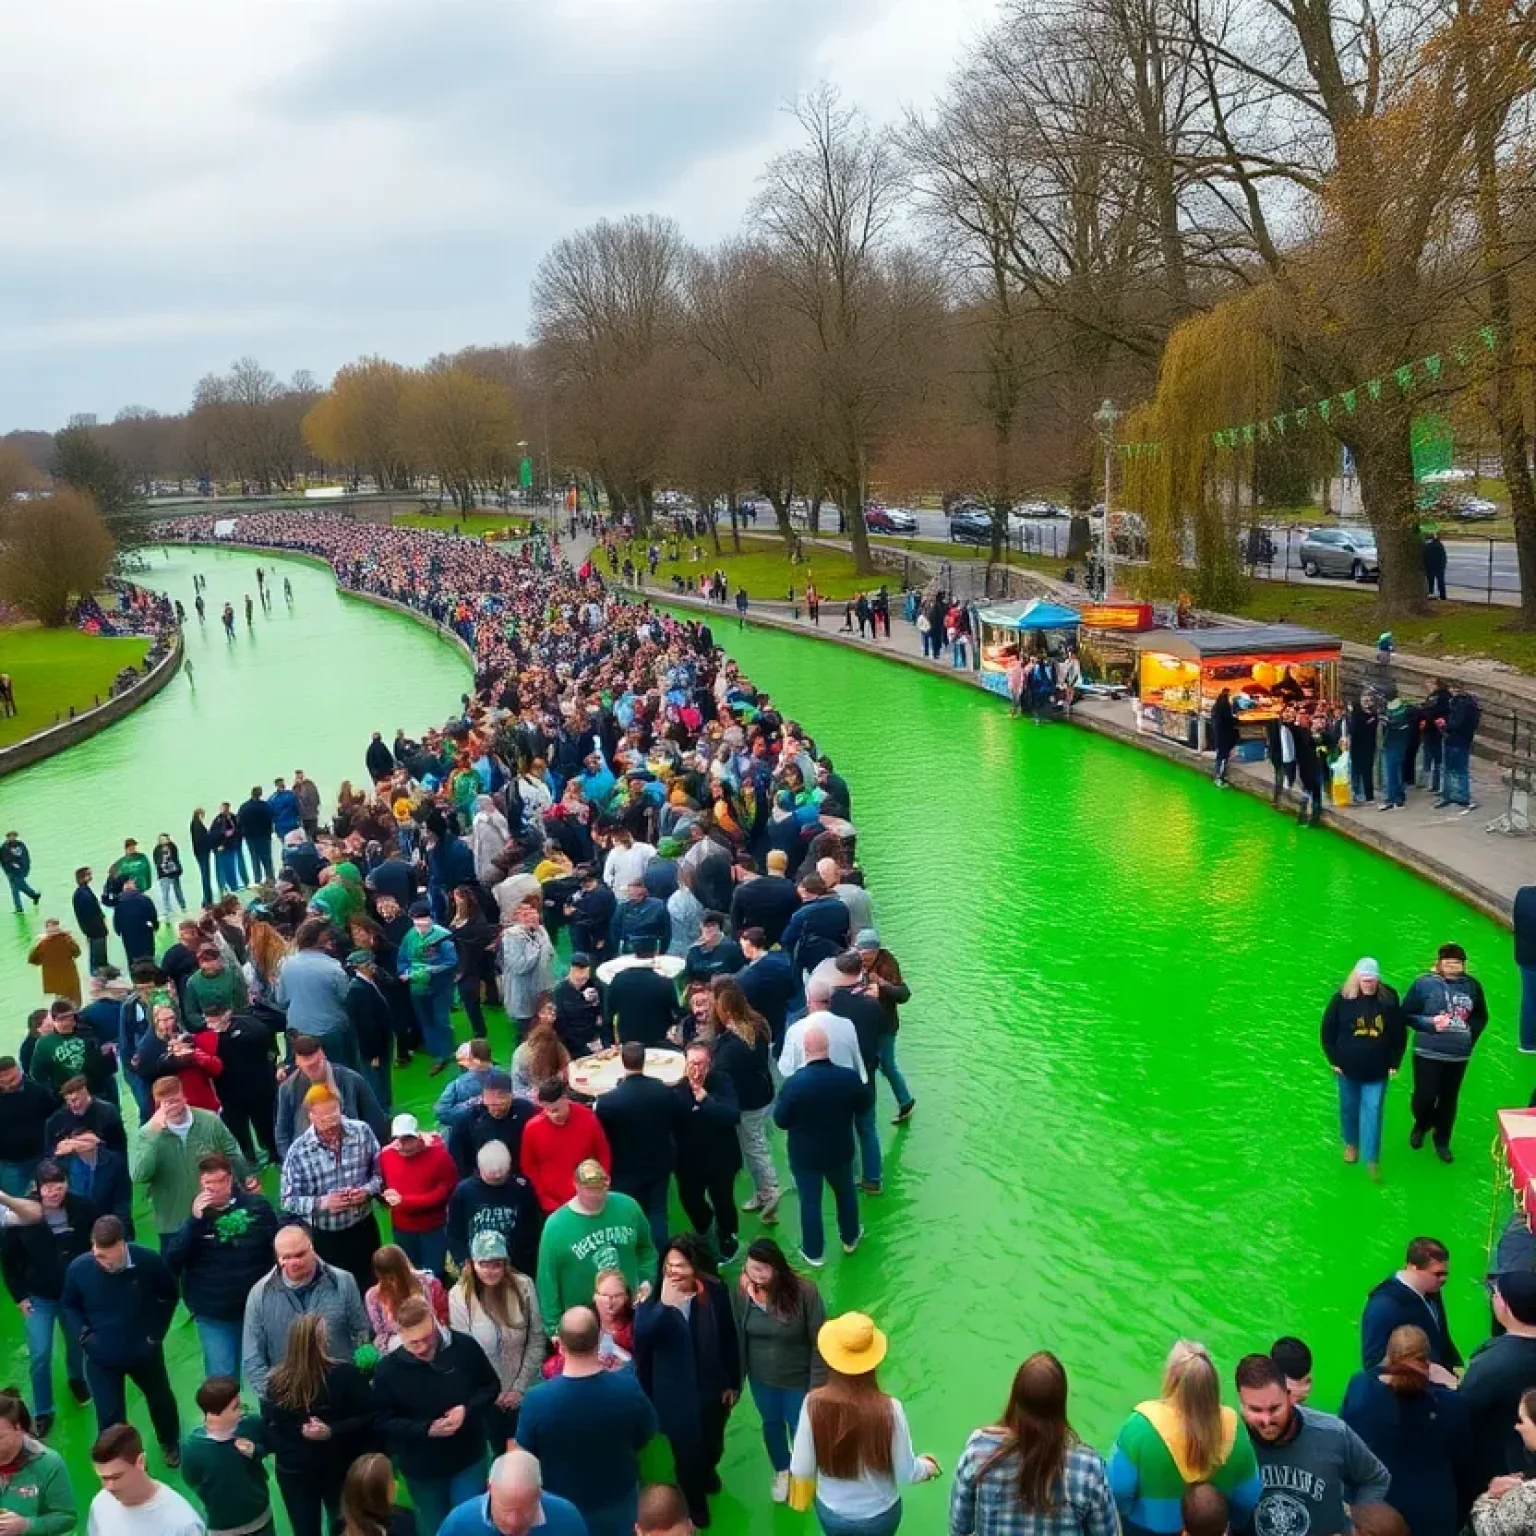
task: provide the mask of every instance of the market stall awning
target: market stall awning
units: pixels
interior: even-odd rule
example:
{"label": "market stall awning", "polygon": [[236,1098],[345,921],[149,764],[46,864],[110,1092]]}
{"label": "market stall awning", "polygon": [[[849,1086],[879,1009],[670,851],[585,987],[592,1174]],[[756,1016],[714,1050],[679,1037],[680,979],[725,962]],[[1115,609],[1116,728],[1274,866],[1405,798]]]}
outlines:
{"label": "market stall awning", "polygon": [[1137,650],[1198,661],[1226,656],[1282,656],[1298,659],[1336,659],[1341,651],[1341,638],[1300,626],[1279,624],[1182,630],[1156,630],[1137,635]]}
{"label": "market stall awning", "polygon": [[1032,600],[1011,603],[981,610],[979,616],[982,623],[1019,630],[1074,629],[1080,624],[1080,614],[1075,610],[1040,597]]}

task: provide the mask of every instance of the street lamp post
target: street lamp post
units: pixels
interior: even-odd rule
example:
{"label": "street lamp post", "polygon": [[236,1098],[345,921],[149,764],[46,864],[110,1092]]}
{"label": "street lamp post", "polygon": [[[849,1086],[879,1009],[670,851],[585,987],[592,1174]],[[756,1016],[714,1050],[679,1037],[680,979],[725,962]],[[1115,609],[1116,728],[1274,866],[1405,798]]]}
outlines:
{"label": "street lamp post", "polygon": [[1105,398],[1094,418],[1102,439],[1104,452],[1104,509],[1101,555],[1104,600],[1108,601],[1112,596],[1114,551],[1111,527],[1111,478],[1115,428],[1122,414],[1110,399]]}

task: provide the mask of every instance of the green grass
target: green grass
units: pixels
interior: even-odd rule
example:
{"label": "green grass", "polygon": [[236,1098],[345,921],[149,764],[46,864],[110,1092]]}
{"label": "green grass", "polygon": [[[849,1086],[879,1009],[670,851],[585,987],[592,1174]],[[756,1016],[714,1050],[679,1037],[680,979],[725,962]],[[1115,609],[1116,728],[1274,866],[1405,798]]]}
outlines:
{"label": "green grass", "polygon": [[1236,609],[1240,616],[1263,622],[1287,622],[1322,629],[1363,645],[1373,645],[1384,628],[1390,628],[1398,650],[1435,656],[1491,657],[1529,673],[1536,673],[1536,632],[1518,629],[1518,611],[1505,607],[1455,602],[1434,603],[1431,615],[1382,623],[1373,591],[1301,586],[1296,583],[1253,582],[1249,598]]}
{"label": "green grass", "polygon": [[458,531],[482,537],[487,533],[511,527],[524,534],[531,526],[526,516],[497,512],[475,512],[464,516],[450,508],[441,513],[400,512],[393,515],[394,526],[442,531]]}
{"label": "green grass", "polygon": [[11,675],[18,711],[15,716],[0,717],[0,745],[8,744],[67,718],[72,704],[78,713],[92,707],[98,695],[104,700],[117,673],[127,665],[141,665],[151,642],[144,638],[109,638],[89,636],[75,629],[47,629],[31,624],[0,629],[0,671]]}

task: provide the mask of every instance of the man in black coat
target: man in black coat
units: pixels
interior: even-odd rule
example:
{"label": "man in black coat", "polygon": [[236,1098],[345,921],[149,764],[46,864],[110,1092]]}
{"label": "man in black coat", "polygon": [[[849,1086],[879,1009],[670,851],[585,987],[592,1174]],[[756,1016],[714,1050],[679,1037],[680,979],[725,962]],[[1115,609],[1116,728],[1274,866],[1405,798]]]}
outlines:
{"label": "man in black coat", "polygon": [[252,1012],[235,1012],[223,1002],[208,1004],[204,1011],[206,1026],[217,1035],[216,1052],[224,1068],[218,1080],[224,1120],[251,1166],[258,1170],[277,1158],[275,1126],[278,1087],[276,1080],[272,1030]]}
{"label": "man in black coat", "polygon": [[46,1125],[54,1110],[55,1103],[52,1093],[40,1083],[25,1075],[13,1056],[0,1057],[0,1191],[15,1196],[29,1195],[35,1169],[44,1152]]}
{"label": "man in black coat", "polygon": [[667,1237],[668,1182],[677,1162],[678,1124],[683,1106],[677,1096],[665,1084],[644,1074],[646,1046],[635,1039],[622,1044],[619,1055],[626,1074],[617,1086],[597,1100],[595,1110],[610,1145],[612,1187],[634,1199],[645,1212],[659,1253]]}
{"label": "man in black coat", "polygon": [[513,1098],[511,1077],[501,1070],[492,1070],[484,1075],[480,1102],[454,1129],[449,1140],[449,1148],[464,1179],[475,1174],[479,1149],[492,1140],[501,1142],[508,1149],[513,1175],[521,1173],[520,1150],[523,1129],[536,1113],[534,1106],[526,1101]]}
{"label": "man in black coat", "polygon": [[580,870],[580,886],[567,911],[573,947],[600,962],[611,954],[611,933],[617,906],[616,895],[602,882],[595,866],[585,864]]}
{"label": "man in black coat", "polygon": [[769,1023],[775,1055],[782,1048],[788,1009],[798,994],[798,983],[789,957],[784,951],[770,948],[767,935],[761,927],[750,927],[740,931],[738,936],[747,965],[734,976],[749,1003]]}
{"label": "man in black coat", "polygon": [[677,1181],[680,1200],[697,1233],[713,1232],[716,1254],[722,1263],[732,1262],[738,1250],[737,1232],[739,1224],[734,1195],[735,1178],[743,1163],[737,1129],[741,1117],[736,1087],[728,1073],[712,1068],[712,1047],[705,1041],[694,1041],[687,1046],[685,1078],[669,1090],[680,1105],[677,1123]]}
{"label": "man in black coat", "polygon": [[365,754],[365,765],[371,781],[377,783],[391,778],[396,765],[394,756],[389,747],[383,743],[381,733],[375,731]]}
{"label": "man in black coat", "polygon": [[91,888],[92,872],[88,866],[75,871],[76,887],[72,897],[72,906],[77,928],[87,943],[89,970],[93,972],[108,964],[108,929],[104,911],[98,898]]}
{"label": "man in black coat", "polygon": [[638,940],[635,952],[636,963],[619,972],[607,986],[606,1007],[609,1032],[617,1041],[636,1040],[646,1046],[659,1047],[667,1042],[668,1032],[681,1016],[675,984],[656,969],[657,941],[648,935]]}
{"label": "man in black coat", "polygon": [[83,1075],[70,1078],[61,1085],[62,1106],[49,1117],[44,1131],[44,1147],[49,1158],[73,1155],[74,1147],[61,1151],[59,1143],[87,1137],[94,1138],[95,1142],[126,1156],[127,1142],[120,1111],[109,1100],[93,1097],[87,1080]]}
{"label": "man in black coat", "polygon": [[252,786],[250,797],[236,811],[236,822],[247,849],[253,882],[272,881],[275,875],[272,850],[272,841],[275,825],[270,808],[262,797],[261,785]]}
{"label": "man in black coat", "polygon": [[873,1086],[860,1081],[857,1072],[831,1063],[826,1032],[818,1025],[810,1025],[803,1038],[804,1063],[781,1087],[774,1106],[774,1121],[787,1132],[788,1159],[800,1199],[802,1229],[801,1256],[817,1269],[824,1264],[823,1185],[830,1184],[834,1194],[839,1232],[845,1253],[853,1253],[863,1236],[853,1175],[856,1118],[873,1106]]}
{"label": "man in black coat", "polygon": [[1448,557],[1447,550],[1436,532],[1432,531],[1425,539],[1423,547],[1423,562],[1428,590],[1427,595],[1432,598],[1438,596],[1442,600],[1447,599],[1446,582],[1446,573]]}
{"label": "man in black coat", "polygon": [[730,911],[732,930],[739,940],[746,928],[759,927],[766,935],[766,948],[778,943],[788,922],[801,903],[795,884],[781,872],[788,864],[780,856],[770,853],[768,857],[769,871],[763,874],[742,872],[734,891]]}
{"label": "man in black coat", "polygon": [[113,926],[121,941],[130,967],[137,961],[154,959],[154,935],[160,925],[159,914],[152,899],[138,890],[135,880],[127,879],[111,902],[114,910]]}
{"label": "man in black coat", "polygon": [[552,997],[556,1010],[555,1030],[572,1058],[584,1057],[592,1051],[594,1041],[600,1046],[610,1043],[603,1032],[599,994],[592,978],[593,958],[582,950],[572,954],[568,973],[554,988]]}

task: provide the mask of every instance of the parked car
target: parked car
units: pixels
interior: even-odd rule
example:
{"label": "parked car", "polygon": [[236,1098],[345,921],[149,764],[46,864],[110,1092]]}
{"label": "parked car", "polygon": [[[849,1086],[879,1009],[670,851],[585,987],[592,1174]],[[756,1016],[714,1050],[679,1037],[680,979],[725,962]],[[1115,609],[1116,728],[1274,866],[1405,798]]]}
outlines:
{"label": "parked car", "polygon": [[869,529],[881,532],[902,533],[911,533],[917,530],[917,520],[912,514],[901,509],[894,509],[876,506],[866,510],[865,520]]}
{"label": "parked car", "polygon": [[1379,578],[1379,558],[1374,534],[1368,527],[1316,528],[1308,532],[1301,545],[1300,562],[1307,577],[1331,576],[1346,577],[1361,581]]}
{"label": "parked car", "polygon": [[1019,519],[1060,518],[1069,518],[1071,514],[1070,509],[1048,500],[1034,500],[1018,503],[1012,508],[1011,517]]}
{"label": "parked car", "polygon": [[1450,515],[1459,520],[1468,521],[1480,521],[1496,519],[1500,514],[1500,509],[1497,504],[1487,499],[1474,496],[1468,496],[1461,499],[1453,505]]}
{"label": "parked car", "polygon": [[990,546],[992,539],[992,518],[990,513],[974,510],[957,512],[950,520],[949,527],[950,541],[986,546]]}

